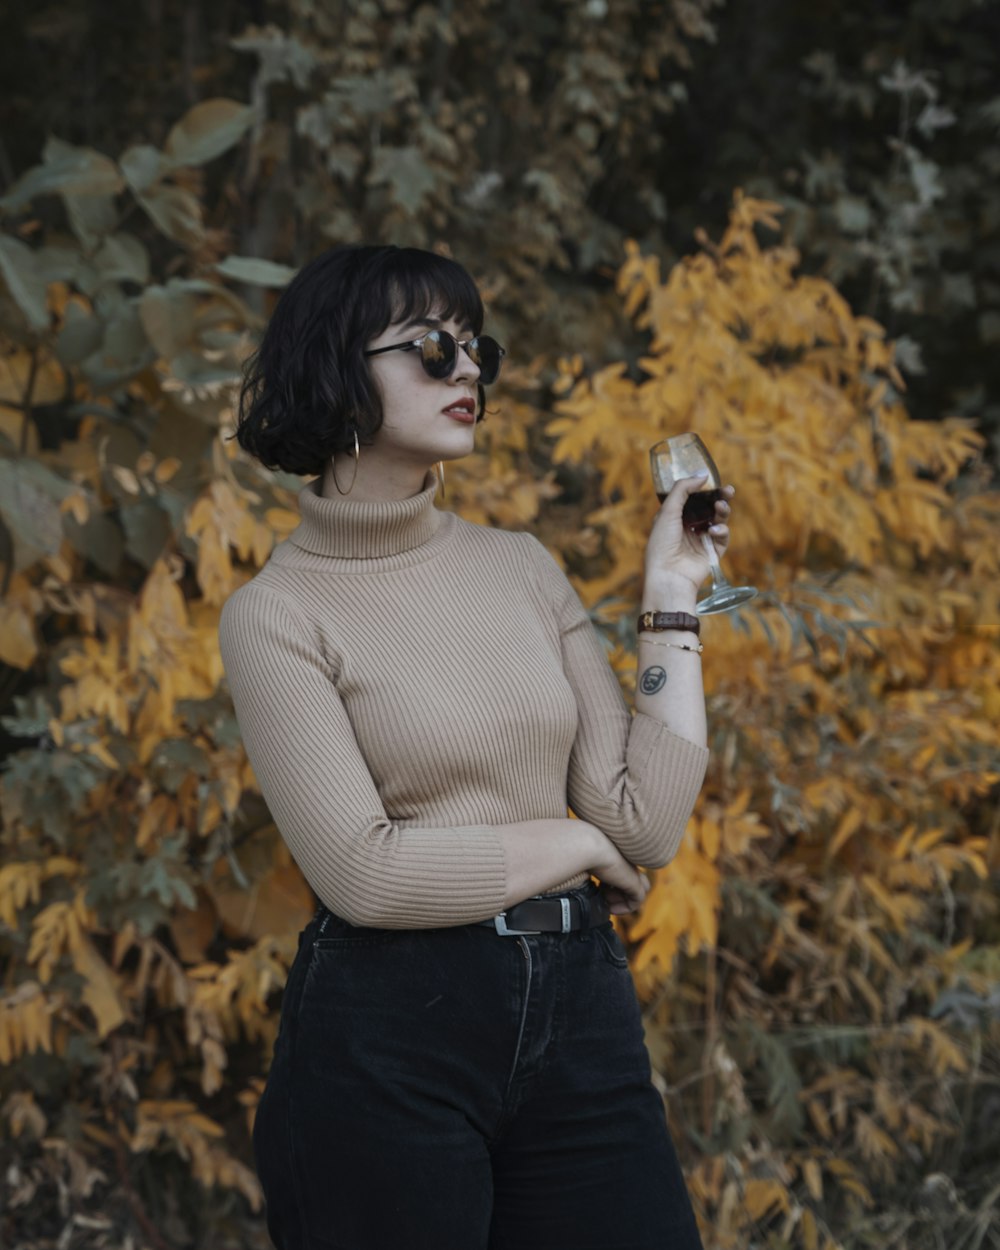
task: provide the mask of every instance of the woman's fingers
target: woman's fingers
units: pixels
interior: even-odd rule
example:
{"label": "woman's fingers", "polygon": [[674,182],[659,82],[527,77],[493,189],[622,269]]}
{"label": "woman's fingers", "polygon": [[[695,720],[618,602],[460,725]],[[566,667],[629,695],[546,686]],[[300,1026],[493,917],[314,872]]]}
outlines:
{"label": "woman's fingers", "polygon": [[710,527],[708,532],[713,540],[715,547],[720,553],[725,550],[728,545],[730,534],[728,526],[724,524],[715,524]]}
{"label": "woman's fingers", "polygon": [[651,882],[645,874],[637,873],[638,879],[634,888],[626,889],[616,886],[602,885],[602,891],[612,913],[617,915],[626,914],[639,910],[649,891]]}
{"label": "woman's fingers", "polygon": [[719,553],[723,553],[728,545],[730,534],[727,522],[732,510],[729,502],[735,493],[733,485],[727,485],[721,489],[724,497],[715,503],[715,520],[708,530]]}
{"label": "woman's fingers", "polygon": [[679,479],[673,484],[661,506],[664,511],[672,512],[680,516],[687,500],[690,495],[703,488],[709,474],[705,472],[691,477]]}

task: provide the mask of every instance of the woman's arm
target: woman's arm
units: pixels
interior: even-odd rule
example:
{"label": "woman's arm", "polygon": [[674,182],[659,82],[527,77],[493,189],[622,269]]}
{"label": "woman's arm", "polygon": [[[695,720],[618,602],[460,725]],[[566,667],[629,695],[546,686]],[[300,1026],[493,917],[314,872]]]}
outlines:
{"label": "woman's arm", "polygon": [[[704,746],[708,740],[698,636],[689,631],[639,632],[635,710],[657,720],[682,737]],[[710,571],[701,540],[684,529],[682,518],[683,508],[689,494],[703,483],[700,477],[678,481],[665,499],[655,519],[647,545],[641,611],[695,612],[697,589]],[[721,558],[728,544],[729,532],[726,522],[735,488],[728,486],[722,491],[725,498],[716,505],[716,520],[710,532]],[[688,652],[679,648],[682,644],[696,649]]]}
{"label": "woman's arm", "polygon": [[411,928],[447,926],[474,922],[591,869],[627,891],[643,891],[639,877],[592,824],[566,818],[512,824],[441,828],[401,827],[388,817],[326,663],[307,626],[271,591],[251,583],[237,591],[224,606],[220,624],[220,648],[245,748],[269,810],[307,881],[324,904],[351,923],[364,926]]}
{"label": "woman's arm", "polygon": [[504,851],[507,868],[505,908],[533,895],[541,893],[581,872],[591,872],[600,879],[602,884],[615,892],[612,910],[620,914],[638,909],[649,889],[649,880],[624,858],[608,837],[595,826],[585,821],[568,819],[549,819],[496,827],[497,837]]}
{"label": "woman's arm", "polygon": [[[638,644],[635,716],[630,717],[599,638],[571,584],[542,545],[532,538],[530,549],[546,597],[558,623],[564,671],[573,688],[579,711],[579,728],[569,765],[568,796],[573,813],[601,828],[628,861],[650,867],[662,866],[675,855],[708,766],[707,733],[700,653],[677,649],[680,642],[696,648],[699,640],[689,632],[641,633]],[[659,510],[647,544],[642,610],[694,612],[697,589],[710,569],[701,542],[684,529],[681,516],[686,498],[703,480],[694,478],[676,483]],[[711,532],[720,555],[726,550],[732,486],[725,487]]]}
{"label": "woman's arm", "polygon": [[[702,742],[681,710],[670,709],[671,723],[662,719],[659,703],[648,714],[638,706],[634,718],[629,712],[617,678],[608,661],[606,649],[572,585],[544,546],[531,535],[525,535],[526,547],[536,574],[544,607],[554,619],[563,672],[573,692],[578,711],[578,726],[567,769],[567,802],[576,816],[598,827],[629,862],[654,868],[667,864],[677,850],[704,777],[708,757],[702,728]],[[696,661],[698,657],[679,652],[679,658]]]}

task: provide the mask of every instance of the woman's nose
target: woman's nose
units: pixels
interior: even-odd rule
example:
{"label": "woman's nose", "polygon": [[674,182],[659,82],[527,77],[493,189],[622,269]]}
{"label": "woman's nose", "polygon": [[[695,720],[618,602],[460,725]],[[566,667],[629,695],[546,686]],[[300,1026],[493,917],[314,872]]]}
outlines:
{"label": "woman's nose", "polygon": [[454,379],[459,380],[471,379],[476,381],[481,373],[479,368],[464,346],[459,346],[457,355],[455,368],[452,375]]}

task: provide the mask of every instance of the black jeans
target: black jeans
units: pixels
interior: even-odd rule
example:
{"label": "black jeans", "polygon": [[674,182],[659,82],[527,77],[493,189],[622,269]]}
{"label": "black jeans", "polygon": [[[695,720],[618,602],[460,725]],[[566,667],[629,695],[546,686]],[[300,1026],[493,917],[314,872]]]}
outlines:
{"label": "black jeans", "polygon": [[685,1184],[668,1134],[661,1097],[652,1084],[637,998],[621,944],[609,922],[586,932],[507,937],[474,925],[432,930],[356,929],[321,907],[302,935],[286,988],[274,1058],[253,1128],[256,1163],[267,1201],[268,1228],[278,1250],[696,1250],[701,1244]]}

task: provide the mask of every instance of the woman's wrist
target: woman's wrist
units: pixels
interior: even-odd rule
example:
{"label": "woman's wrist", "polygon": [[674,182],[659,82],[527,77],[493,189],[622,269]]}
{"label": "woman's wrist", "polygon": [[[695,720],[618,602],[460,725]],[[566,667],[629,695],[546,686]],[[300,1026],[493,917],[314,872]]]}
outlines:
{"label": "woman's wrist", "polygon": [[697,599],[697,587],[687,578],[675,574],[660,572],[647,572],[645,577],[640,611],[680,611],[693,612]]}
{"label": "woman's wrist", "polygon": [[588,866],[589,870],[599,873],[618,858],[620,854],[611,839],[601,830],[596,826],[590,824],[591,838],[591,844],[588,858],[591,861]]}

